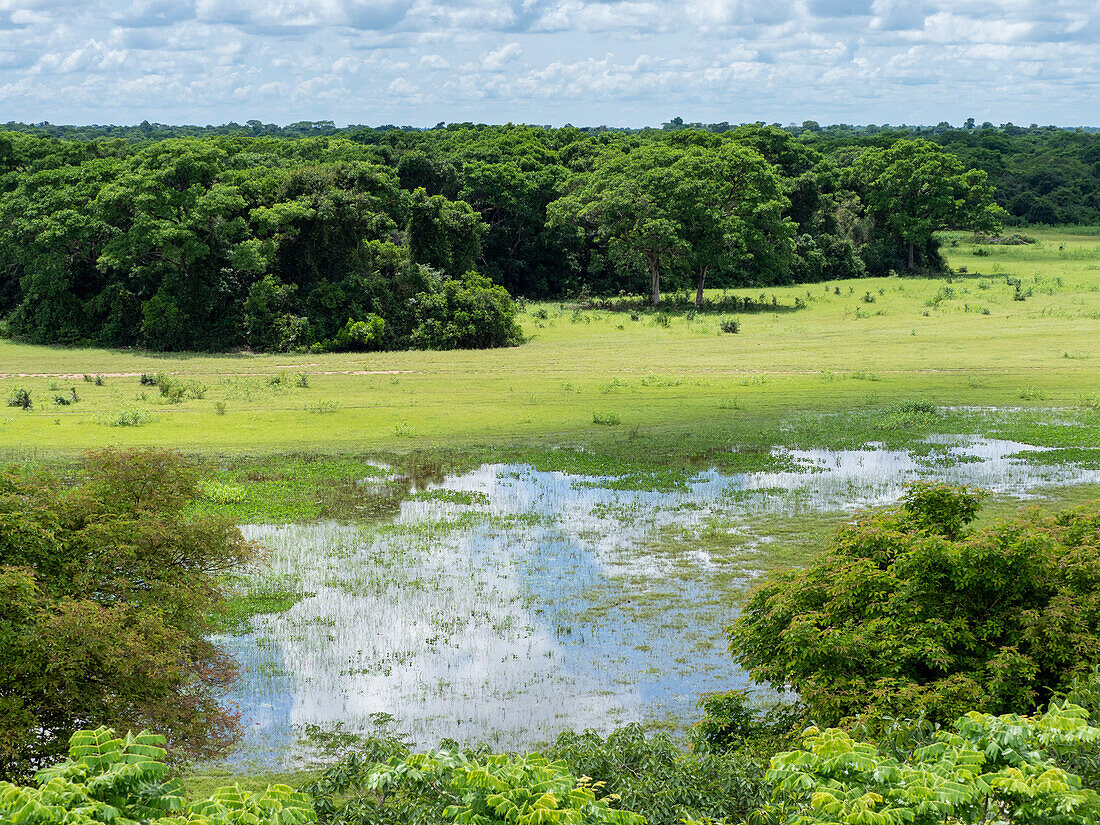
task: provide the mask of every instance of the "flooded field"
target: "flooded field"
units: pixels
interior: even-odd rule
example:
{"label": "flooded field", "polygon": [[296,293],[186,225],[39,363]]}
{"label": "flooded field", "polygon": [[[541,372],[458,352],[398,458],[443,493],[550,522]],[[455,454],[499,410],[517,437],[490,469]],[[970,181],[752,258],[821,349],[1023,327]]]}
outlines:
{"label": "flooded field", "polygon": [[[237,696],[247,735],[234,761],[281,768],[295,767],[305,756],[300,734],[310,725],[369,731],[377,714],[391,714],[418,745],[435,745],[443,737],[491,743],[497,749],[523,749],[548,740],[563,728],[610,728],[632,720],[676,728],[697,719],[695,704],[701,693],[747,686],[745,676],[726,654],[723,628],[736,614],[736,602],[751,578],[768,565],[777,526],[810,514],[831,514],[834,521],[858,508],[895,501],[910,480],[931,477],[1024,498],[1045,487],[1100,481],[1100,470],[1028,460],[1037,448],[1007,441],[941,438],[913,450],[790,450],[772,454],[773,471],[732,474],[709,471],[654,489],[618,478],[538,471],[523,464],[492,464],[409,491],[391,522],[367,525],[320,523],[245,528],[270,551],[249,587],[298,591],[305,595],[288,611],[252,617],[252,633],[224,639],[242,662],[244,677]],[[386,479],[371,477],[361,481],[364,498]]]}

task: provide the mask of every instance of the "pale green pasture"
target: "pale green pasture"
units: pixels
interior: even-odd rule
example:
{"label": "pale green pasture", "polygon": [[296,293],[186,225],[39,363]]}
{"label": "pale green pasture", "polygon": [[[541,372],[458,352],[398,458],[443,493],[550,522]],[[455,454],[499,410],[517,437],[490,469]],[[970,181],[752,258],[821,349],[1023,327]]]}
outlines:
{"label": "pale green pasture", "polygon": [[[141,352],[30,346],[0,340],[0,399],[17,386],[31,390],[34,410],[0,407],[0,445],[10,452],[72,450],[105,445],[161,445],[191,450],[265,452],[305,449],[347,452],[447,444],[458,446],[597,438],[641,431],[774,428],[793,410],[844,410],[920,397],[950,406],[1069,406],[1100,387],[1100,236],[1045,231],[1036,246],[992,247],[980,258],[966,242],[946,249],[952,266],[969,270],[951,279],[885,278],[738,291],[790,307],[800,298],[805,309],[741,314],[739,335],[720,332],[721,315],[673,316],[666,327],[653,313],[581,311],[562,303],[529,304],[521,319],[530,342],[518,348],[484,351],[306,355],[166,356]],[[205,385],[203,397],[165,404],[155,387],[140,386],[139,374],[160,372]],[[1019,302],[1005,276],[1019,278],[1031,296]],[[53,404],[54,395],[69,395],[73,386],[82,400],[67,407]],[[612,427],[593,424],[593,414],[617,416],[621,423]],[[105,376],[103,387],[81,380],[84,374]],[[294,386],[300,372],[307,374],[308,388]],[[141,426],[112,426],[121,416]]]}

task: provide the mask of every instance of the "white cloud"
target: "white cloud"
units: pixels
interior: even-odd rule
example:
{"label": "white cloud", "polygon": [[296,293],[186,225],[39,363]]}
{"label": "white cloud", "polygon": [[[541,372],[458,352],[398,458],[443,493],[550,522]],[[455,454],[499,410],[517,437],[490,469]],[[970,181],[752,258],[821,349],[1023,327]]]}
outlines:
{"label": "white cloud", "polygon": [[503,45],[496,49],[486,54],[481,58],[480,63],[481,68],[490,71],[497,71],[503,68],[507,64],[513,61],[518,57],[522,50],[519,43],[514,41]]}
{"label": "white cloud", "polygon": [[315,119],[426,124],[449,120],[656,124],[678,113],[690,120],[864,122],[959,122],[968,115],[1000,122],[1100,123],[1094,78],[1100,77],[1100,19],[1091,0],[489,0],[87,0],[0,0],[0,96],[7,118],[63,122],[220,122],[258,117],[268,122]]}
{"label": "white cloud", "polygon": [[419,63],[423,66],[429,69],[436,69],[438,70],[450,68],[450,62],[438,54],[428,54],[421,57]]}

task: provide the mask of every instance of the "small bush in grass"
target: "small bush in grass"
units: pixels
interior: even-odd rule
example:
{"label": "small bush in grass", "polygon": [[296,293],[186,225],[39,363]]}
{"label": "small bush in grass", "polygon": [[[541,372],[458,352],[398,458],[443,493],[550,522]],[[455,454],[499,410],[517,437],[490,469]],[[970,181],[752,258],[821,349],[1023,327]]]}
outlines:
{"label": "small bush in grass", "polygon": [[1032,386],[1021,388],[1018,394],[1020,399],[1029,401],[1038,400],[1045,400],[1046,396],[1045,392],[1040,388]]}
{"label": "small bush in grass", "polygon": [[1087,393],[1082,395],[1079,401],[1080,406],[1086,407],[1095,410],[1100,410],[1100,393]]}
{"label": "small bush in grass", "polygon": [[10,407],[17,407],[25,410],[29,410],[33,408],[33,404],[30,391],[21,387],[14,387],[8,397],[7,404]]}
{"label": "small bush in grass", "polygon": [[207,391],[207,387],[195,381],[182,379],[166,374],[156,374],[155,383],[161,395],[168,403],[175,404],[182,402],[185,398],[202,399]]}
{"label": "small bush in grass", "polygon": [[721,320],[720,328],[723,333],[736,334],[740,332],[740,324],[738,320],[729,318]]}
{"label": "small bush in grass", "polygon": [[115,427],[138,427],[143,426],[155,420],[155,417],[144,411],[140,410],[128,410],[124,409],[119,411],[116,415],[103,421],[104,425]]}
{"label": "small bush in grass", "polygon": [[156,386],[157,382],[158,376],[154,374],[148,374],[142,373],[139,379],[139,383],[143,386]]}
{"label": "small bush in grass", "polygon": [[620,425],[621,420],[618,414],[611,412],[604,413],[594,412],[592,418],[594,424],[608,426]]}

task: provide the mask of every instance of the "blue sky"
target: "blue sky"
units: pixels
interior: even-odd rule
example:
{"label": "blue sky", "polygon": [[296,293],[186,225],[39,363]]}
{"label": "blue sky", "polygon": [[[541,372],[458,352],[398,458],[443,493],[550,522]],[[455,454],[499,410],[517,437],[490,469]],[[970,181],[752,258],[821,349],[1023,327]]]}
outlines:
{"label": "blue sky", "polygon": [[1100,17],[1096,0],[764,0],[337,0],[0,0],[0,120],[69,123],[218,123],[253,119],[278,123],[325,119],[343,123],[430,125],[442,121],[657,125],[679,114],[687,121],[905,123],[980,121],[1100,126]]}

